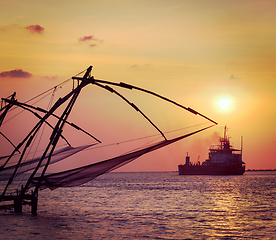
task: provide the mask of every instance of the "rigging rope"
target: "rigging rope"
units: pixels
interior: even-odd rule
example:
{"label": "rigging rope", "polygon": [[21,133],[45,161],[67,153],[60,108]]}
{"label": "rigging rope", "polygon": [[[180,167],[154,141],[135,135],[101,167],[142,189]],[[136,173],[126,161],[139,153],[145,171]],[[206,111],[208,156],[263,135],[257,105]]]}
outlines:
{"label": "rigging rope", "polygon": [[[26,110],[24,109],[22,110],[15,115],[11,117],[6,120],[4,120],[6,121],[2,123],[4,124],[8,122],[19,115]],[[51,92],[49,93],[43,97],[39,99],[35,102],[34,101],[33,105],[47,97],[51,94],[52,94]],[[13,106],[13,108],[9,111],[12,111],[18,108],[20,106]],[[28,100],[27,102],[29,102]]]}
{"label": "rigging rope", "polygon": [[[66,84],[71,80],[73,79],[71,77],[67,79],[61,83],[51,88],[36,96],[32,98],[25,102],[26,103],[27,103],[37,98],[42,95],[47,93],[52,90],[54,90],[58,88],[60,88],[64,85]],[[74,76],[74,77],[79,75],[86,71],[86,69],[81,72],[75,75]]]}
{"label": "rigging rope", "polygon": [[[95,149],[107,147],[118,145],[122,144],[136,141],[140,140],[157,136],[160,136],[154,140],[152,141],[158,140],[156,139],[161,138],[160,134],[154,134],[152,135],[151,135],[143,137],[127,140],[114,143],[112,143],[95,147],[85,149],[84,151],[89,151]],[[208,123],[202,123],[198,124],[190,126],[177,129],[169,131],[163,132],[166,134],[175,132],[191,128],[199,126],[205,125]]]}
{"label": "rigging rope", "polygon": [[[61,88],[71,80],[73,79],[71,78],[69,78],[59,84],[45,91],[30,99],[23,103],[28,103],[35,99],[36,99],[41,96],[45,94],[48,94],[39,99],[35,102],[31,105],[33,105],[45,98],[49,95],[52,94],[52,90],[56,91],[56,89]],[[8,122],[17,116],[21,114],[21,113],[25,111],[23,110],[21,111],[12,117],[6,120],[2,123],[4,124]],[[81,74],[87,70],[84,70],[75,75],[73,76],[75,77]],[[14,106],[10,111],[11,111],[18,108],[18,106]],[[8,98],[12,96],[11,94]],[[2,102],[1,100],[1,104],[2,106]]]}
{"label": "rigging rope", "polygon": [[[43,127],[40,131],[40,136],[36,146],[36,148],[32,153],[33,157],[31,158],[35,158],[35,156],[37,152],[39,146],[41,142],[43,134],[45,130],[46,125],[45,123]],[[50,99],[47,107],[47,111],[49,110],[52,105],[54,98],[56,90],[56,88],[54,88],[53,92],[52,90],[52,95]],[[38,134],[36,135],[35,136],[34,141],[33,141],[31,146],[28,151],[28,152],[25,157],[25,162],[28,158],[28,157],[31,153],[31,151],[35,143],[35,139],[38,138]],[[18,184],[18,188],[20,187],[25,179],[26,175],[26,172],[22,177],[20,182]],[[27,169],[29,170],[31,164],[29,164],[29,167]]]}

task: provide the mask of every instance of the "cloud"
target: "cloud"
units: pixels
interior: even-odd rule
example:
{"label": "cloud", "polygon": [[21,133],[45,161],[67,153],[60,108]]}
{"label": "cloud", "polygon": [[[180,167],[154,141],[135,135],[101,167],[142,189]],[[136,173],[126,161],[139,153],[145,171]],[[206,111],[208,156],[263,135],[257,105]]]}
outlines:
{"label": "cloud", "polygon": [[44,76],[41,78],[52,81],[53,80],[57,80],[58,78],[58,76]]}
{"label": "cloud", "polygon": [[7,27],[0,27],[0,31],[2,31],[2,32],[7,30]]}
{"label": "cloud", "polygon": [[[220,134],[217,132],[212,133],[212,134],[205,138],[199,138],[194,140],[192,145],[189,148],[189,152],[191,152],[191,154],[195,156],[202,162],[204,161],[207,154],[208,154],[208,150],[211,144],[212,145],[217,145],[219,144]],[[193,161],[191,162],[196,162],[198,160],[194,158],[195,159],[190,159]]]}
{"label": "cloud", "polygon": [[134,64],[130,66],[130,68],[135,69],[146,69],[150,67],[152,65],[150,64],[144,64],[142,65],[138,64]]}
{"label": "cloud", "polygon": [[232,74],[229,79],[236,80],[240,78],[236,77]]}
{"label": "cloud", "polygon": [[21,69],[14,69],[16,70],[4,71],[0,73],[0,77],[4,77],[19,78],[28,78],[32,77],[32,74],[28,72],[24,71]]}
{"label": "cloud", "polygon": [[104,42],[103,41],[103,40],[96,38],[92,35],[88,35],[90,36],[84,36],[80,38],[79,39],[80,42],[88,42],[90,41],[97,42],[95,43],[90,44],[89,45],[90,47],[94,47],[98,45],[96,43],[100,43]]}
{"label": "cloud", "polygon": [[28,30],[32,33],[40,33],[41,34],[44,30],[44,28],[39,25],[31,25],[24,28]]}
{"label": "cloud", "polygon": [[89,41],[94,39],[95,38],[91,35],[89,36],[85,36],[79,39],[79,41]]}

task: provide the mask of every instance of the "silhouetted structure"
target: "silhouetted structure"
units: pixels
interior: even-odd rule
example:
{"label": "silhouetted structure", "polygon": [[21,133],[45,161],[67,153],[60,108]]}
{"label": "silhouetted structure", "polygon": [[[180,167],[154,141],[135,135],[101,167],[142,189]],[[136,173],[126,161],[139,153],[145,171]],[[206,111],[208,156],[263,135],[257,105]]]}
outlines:
{"label": "silhouetted structure", "polygon": [[226,135],[227,129],[225,125],[224,132],[224,137],[220,139],[220,145],[214,145],[210,147],[209,151],[209,155],[208,159],[201,164],[200,163],[194,164],[190,163],[190,159],[188,155],[186,158],[186,164],[178,166],[179,175],[240,175],[244,174],[245,170],[245,164],[242,160],[242,145],[241,150],[235,149],[230,145],[229,137]]}
{"label": "silhouetted structure", "polygon": [[[0,127],[9,110],[14,107],[19,107],[31,113],[37,117],[38,121],[24,139],[16,146],[2,133],[0,134],[11,143],[14,149],[9,156],[0,157],[0,181],[6,181],[5,187],[0,197],[0,209],[13,208],[15,212],[22,212],[22,205],[30,205],[32,213],[36,215],[37,207],[38,191],[46,188],[55,189],[61,187],[69,187],[78,186],[91,180],[105,173],[109,172],[130,162],[145,154],[163,147],[214,126],[214,125],[168,140],[163,133],[137,106],[130,102],[116,90],[109,86],[112,85],[130,90],[135,89],[153,95],[180,107],[192,113],[200,116],[216,124],[217,123],[196,111],[190,108],[187,108],[169,99],[150,91],[124,83],[116,83],[108,81],[94,79],[91,75],[92,65],[86,71],[83,77],[72,77],[73,81],[73,90],[63,97],[58,99],[49,110],[19,102],[15,98],[15,93],[8,98],[2,99],[0,113]],[[47,171],[49,165],[60,161],[96,144],[100,144],[102,142],[75,124],[67,121],[69,115],[82,89],[86,86],[91,84],[97,86],[117,95],[142,115],[162,136],[164,140],[158,142],[140,149],[96,163],[65,171],[49,174]],[[40,129],[46,125],[52,129],[49,138],[49,142],[45,145],[42,155],[28,159],[27,155],[27,150],[34,141]],[[62,133],[63,128],[66,124],[90,136],[96,143],[84,146],[72,147]],[[12,184],[16,181],[18,177],[26,173],[31,173],[26,181],[22,184],[20,189],[15,188],[15,193],[11,188]],[[64,140],[69,146],[56,150],[57,143],[60,139]],[[67,102],[61,117],[55,114],[56,110]],[[50,117],[55,118],[57,123],[53,127],[48,120]]]}

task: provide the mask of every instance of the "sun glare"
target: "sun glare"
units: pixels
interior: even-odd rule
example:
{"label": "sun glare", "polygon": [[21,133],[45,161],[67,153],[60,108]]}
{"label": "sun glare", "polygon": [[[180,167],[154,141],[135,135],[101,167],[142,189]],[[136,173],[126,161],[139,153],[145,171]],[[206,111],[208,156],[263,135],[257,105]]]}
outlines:
{"label": "sun glare", "polygon": [[228,110],[231,106],[232,102],[230,98],[226,97],[222,97],[217,101],[217,105],[221,108],[220,109],[224,111]]}

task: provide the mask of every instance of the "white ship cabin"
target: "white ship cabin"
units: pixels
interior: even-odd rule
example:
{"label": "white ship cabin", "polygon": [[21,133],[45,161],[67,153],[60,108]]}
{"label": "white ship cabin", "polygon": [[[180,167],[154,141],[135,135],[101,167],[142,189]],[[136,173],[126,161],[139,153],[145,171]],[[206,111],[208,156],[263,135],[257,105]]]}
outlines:
{"label": "white ship cabin", "polygon": [[210,147],[209,151],[209,162],[216,163],[226,164],[227,163],[234,163],[241,162],[242,160],[242,155],[241,150],[232,148],[232,147],[228,138],[226,137],[222,138],[220,138],[220,145],[214,145]]}
{"label": "white ship cabin", "polygon": [[223,153],[218,153],[212,154],[212,152],[210,152],[209,155],[209,161],[211,161],[213,163],[230,163],[241,162],[242,160],[242,154],[240,153],[229,153],[231,154]]}

